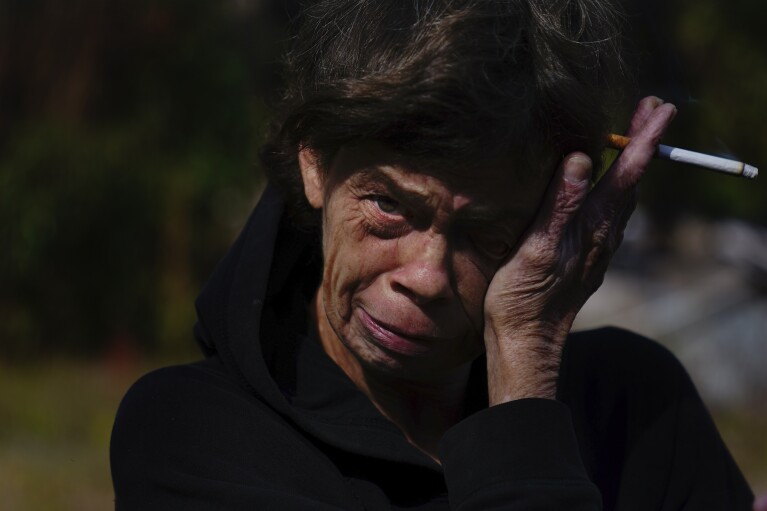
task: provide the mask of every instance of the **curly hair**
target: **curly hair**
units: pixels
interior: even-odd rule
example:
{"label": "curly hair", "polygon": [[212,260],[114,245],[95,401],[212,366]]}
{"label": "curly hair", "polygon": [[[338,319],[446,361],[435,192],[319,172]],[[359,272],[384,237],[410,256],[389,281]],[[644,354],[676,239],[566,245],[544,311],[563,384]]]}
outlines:
{"label": "curly hair", "polygon": [[315,219],[304,196],[297,154],[301,147],[311,148],[319,158],[321,169],[326,170],[340,146],[363,140],[378,141],[394,151],[431,167],[448,169],[514,158],[514,171],[538,174],[550,170],[552,158],[577,150],[586,152],[598,166],[611,111],[623,75],[618,11],[604,0],[321,0],[305,8],[295,40],[284,60],[284,89],[260,157],[271,181],[280,189],[299,222],[309,226]]}

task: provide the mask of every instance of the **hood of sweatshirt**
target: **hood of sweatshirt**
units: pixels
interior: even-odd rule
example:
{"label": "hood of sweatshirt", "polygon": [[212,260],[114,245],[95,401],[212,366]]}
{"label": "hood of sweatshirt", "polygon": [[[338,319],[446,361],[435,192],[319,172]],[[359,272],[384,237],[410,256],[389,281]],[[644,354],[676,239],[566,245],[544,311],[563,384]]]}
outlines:
{"label": "hood of sweatshirt", "polygon": [[195,336],[206,356],[217,356],[239,384],[315,441],[358,455],[439,470],[439,465],[408,442],[400,430],[380,413],[375,407],[322,350],[308,312],[308,304],[321,280],[322,260],[318,234],[297,230],[284,213],[283,201],[277,191],[269,185],[233,246],[217,266],[196,302],[198,321],[195,327]]}

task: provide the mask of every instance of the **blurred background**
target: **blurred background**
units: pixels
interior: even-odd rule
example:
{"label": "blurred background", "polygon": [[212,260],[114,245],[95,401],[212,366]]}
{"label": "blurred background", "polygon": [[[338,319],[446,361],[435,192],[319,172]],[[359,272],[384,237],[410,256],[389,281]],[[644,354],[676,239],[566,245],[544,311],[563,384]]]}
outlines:
{"label": "blurred background", "polygon": [[[268,116],[267,100],[280,82],[273,62],[288,38],[298,2],[270,0],[69,0],[0,0],[0,492],[5,510],[110,509],[113,501],[107,447],[112,423],[121,396],[139,375],[161,365],[186,362],[199,356],[191,334],[196,294],[239,230],[264,187],[256,155]],[[577,318],[577,329],[615,323],[662,341],[682,359],[698,386],[732,452],[756,492],[767,492],[767,251],[767,174],[752,182],[656,161],[642,185],[640,205],[605,283]],[[762,0],[626,0],[630,68],[636,76],[635,96],[654,94],[678,105],[679,113],[664,143],[744,160],[767,172],[767,41],[763,27],[767,6]],[[615,129],[624,130],[626,119],[617,119]]]}

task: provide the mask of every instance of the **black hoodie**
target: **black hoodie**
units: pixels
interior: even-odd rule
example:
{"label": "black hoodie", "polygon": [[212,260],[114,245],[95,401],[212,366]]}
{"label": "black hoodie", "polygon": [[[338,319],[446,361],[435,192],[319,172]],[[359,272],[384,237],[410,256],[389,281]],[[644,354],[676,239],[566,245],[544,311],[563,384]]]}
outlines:
{"label": "black hoodie", "polygon": [[753,497],[684,370],[670,353],[651,341],[618,329],[606,329],[570,335],[563,356],[557,400],[526,399],[488,408],[483,358],[474,367],[465,419],[447,432],[440,443],[441,466],[410,444],[395,425],[386,419],[322,351],[307,314],[307,304],[320,280],[321,260],[315,236],[296,230],[284,216],[280,196],[269,187],[239,238],[218,267],[197,301],[199,321],[194,331],[207,358],[197,363],[160,369],[145,376],[132,387],[120,405],[112,435],[111,460],[117,510],[339,509],[584,510],[600,509],[641,510],[750,510]]}

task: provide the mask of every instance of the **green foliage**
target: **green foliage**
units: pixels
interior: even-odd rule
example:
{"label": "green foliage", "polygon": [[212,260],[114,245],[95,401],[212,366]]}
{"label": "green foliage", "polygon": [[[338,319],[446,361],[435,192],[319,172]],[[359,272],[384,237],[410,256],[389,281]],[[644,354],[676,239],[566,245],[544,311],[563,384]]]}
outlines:
{"label": "green foliage", "polygon": [[133,315],[147,315],[147,302],[135,299],[151,289],[150,275],[134,271],[145,265],[150,267],[155,256],[151,248],[156,236],[151,227],[157,216],[159,193],[144,185],[141,172],[131,172],[131,160],[126,158],[135,142],[118,133],[84,133],[70,128],[39,125],[20,130],[0,168],[0,215],[7,230],[8,261],[3,268],[3,305],[10,308],[1,336],[7,341],[3,349],[20,354],[41,348],[47,336],[57,337],[60,343],[92,349],[98,335],[107,333],[108,325],[121,323]]}
{"label": "green foliage", "polygon": [[[143,7],[117,3],[101,14],[108,31],[77,25],[63,27],[75,40],[62,48],[41,47],[36,49],[66,60],[87,62],[61,73],[62,87],[50,90],[53,105],[40,109],[34,95],[19,115],[0,156],[0,232],[5,250],[0,267],[0,356],[19,359],[60,352],[97,354],[119,339],[128,339],[153,351],[193,345],[190,339],[194,297],[217,259],[223,254],[257,197],[260,175],[255,164],[259,134],[265,119],[264,108],[253,85],[246,40],[239,29],[244,20],[232,16],[221,4],[210,2],[146,2]],[[71,81],[87,83],[85,99],[60,92]],[[87,58],[78,58],[91,47],[82,43],[93,39],[99,48]],[[27,22],[35,26],[30,13]]]}
{"label": "green foliage", "polygon": [[712,218],[734,217],[762,224],[767,224],[767,138],[767,124],[763,121],[767,108],[767,46],[761,21],[767,13],[767,4],[751,0],[736,0],[725,5],[715,0],[690,0],[671,4],[661,13],[653,13],[661,18],[661,35],[656,34],[658,54],[648,58],[665,60],[667,69],[653,68],[654,76],[639,77],[649,84],[646,93],[668,93],[666,99],[674,102],[680,111],[663,143],[671,145],[736,159],[761,168],[762,175],[754,181],[712,174],[672,163],[657,162],[644,181],[641,200],[662,224],[671,224],[681,215],[694,215]]}
{"label": "green foliage", "polygon": [[[0,358],[33,358],[58,352],[98,354],[114,343],[130,342],[152,351],[195,349],[190,337],[194,319],[193,300],[205,279],[239,230],[262,185],[255,155],[268,114],[261,100],[274,80],[270,63],[280,49],[285,32],[284,18],[292,2],[172,0],[77,0],[63,4],[52,0],[0,0],[0,48],[14,48],[0,53],[0,331]],[[638,1],[626,3],[644,16],[628,18],[646,64],[636,70],[641,89],[675,102],[681,111],[664,143],[700,151],[733,154],[767,171],[767,58],[761,24],[767,4],[753,0],[734,0],[725,7],[714,0],[686,0],[663,6]],[[640,201],[664,225],[683,215],[732,216],[767,224],[767,175],[750,182],[658,161],[643,183]]]}

